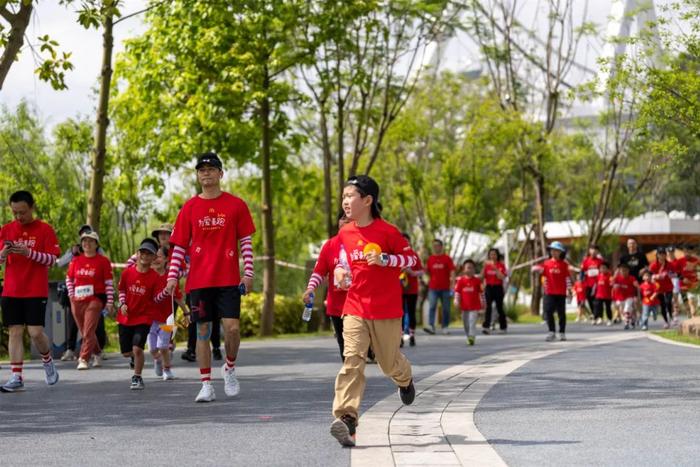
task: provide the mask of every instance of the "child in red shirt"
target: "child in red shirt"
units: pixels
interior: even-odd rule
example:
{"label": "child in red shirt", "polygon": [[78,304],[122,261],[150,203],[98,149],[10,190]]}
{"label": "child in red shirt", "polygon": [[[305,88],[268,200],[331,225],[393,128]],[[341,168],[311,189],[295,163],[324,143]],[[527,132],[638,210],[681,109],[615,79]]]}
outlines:
{"label": "child in red shirt", "polygon": [[617,312],[622,314],[625,321],[625,330],[633,328],[636,321],[635,310],[635,303],[637,295],[637,290],[639,286],[634,276],[630,275],[630,270],[628,265],[624,263],[619,265],[618,272],[613,279],[613,287],[612,296]]}
{"label": "child in red shirt", "polygon": [[577,313],[576,322],[585,322],[587,318],[588,310],[586,306],[586,289],[584,284],[582,280],[577,280],[574,284],[573,289],[576,296],[577,304]]}
{"label": "child in red shirt", "polygon": [[549,331],[546,341],[551,342],[555,340],[555,322],[554,315],[557,314],[559,321],[560,341],[567,341],[565,333],[566,327],[566,301],[567,297],[571,292],[572,271],[570,270],[569,265],[565,260],[566,252],[566,247],[560,242],[556,241],[548,246],[550,257],[542,263],[533,267],[533,271],[540,271],[544,279],[544,287],[543,310]]}
{"label": "child in red shirt", "polygon": [[168,294],[165,290],[160,291],[156,290],[160,275],[151,268],[159,245],[153,239],[149,238],[142,241],[139,247],[137,265],[124,270],[119,283],[119,298],[120,304],[117,319],[119,326],[119,336],[121,352],[126,357],[134,357],[134,375],[132,376],[130,389],[135,390],[144,390],[144,383],[141,375],[144,364],[144,349],[153,319],[153,310],[156,303],[160,303]]}
{"label": "child in red shirt", "polygon": [[652,280],[659,284],[659,289],[658,296],[660,304],[660,310],[665,322],[664,329],[668,329],[673,318],[673,289],[672,276],[675,272],[672,265],[668,260],[667,252],[664,246],[659,246],[656,251],[656,260],[649,266],[649,270],[652,274]]}
{"label": "child in red shirt", "polygon": [[468,345],[472,346],[475,344],[476,324],[479,313],[485,312],[485,305],[484,290],[482,280],[476,276],[476,266],[473,260],[468,259],[463,262],[462,269],[464,274],[457,279],[454,290],[455,294],[454,301],[455,306],[460,308],[462,317],[463,324],[467,338]]}
{"label": "child in red shirt", "polygon": [[652,275],[648,270],[644,270],[642,274],[643,283],[640,286],[640,291],[642,299],[642,308],[643,312],[642,317],[642,330],[644,331],[648,330],[648,321],[650,313],[655,316],[659,305],[658,294],[659,288],[659,284],[653,281],[652,280]]}
{"label": "child in red shirt", "polygon": [[608,319],[607,324],[609,327],[612,323],[612,276],[607,262],[602,262],[599,266],[599,273],[596,277],[594,294],[595,298],[594,304],[595,308],[594,315],[594,325],[602,324],[603,311],[605,310]]}

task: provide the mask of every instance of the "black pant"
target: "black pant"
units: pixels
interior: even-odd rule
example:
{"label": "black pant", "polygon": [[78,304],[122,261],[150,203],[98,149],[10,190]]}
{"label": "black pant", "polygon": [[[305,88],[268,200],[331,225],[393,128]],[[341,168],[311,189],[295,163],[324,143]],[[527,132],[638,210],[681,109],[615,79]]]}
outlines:
{"label": "black pant", "polygon": [[344,350],[343,327],[343,322],[342,317],[330,316],[331,321],[333,326],[336,338],[339,347],[341,359],[344,362],[344,358],[343,354]]}
{"label": "black pant", "polygon": [[486,305],[485,316],[483,324],[483,329],[489,329],[491,325],[492,313],[492,305],[495,301],[498,316],[499,325],[501,330],[507,330],[507,318],[504,309],[504,289],[502,285],[486,285],[485,290],[485,295]]}
{"label": "black pant", "polygon": [[[78,328],[70,308],[65,311],[67,329],[66,348],[67,349],[75,352],[78,333]],[[100,350],[104,349],[107,343],[107,339],[104,321],[104,316],[100,316],[96,330],[96,334],[98,345]]]}
{"label": "black pant", "polygon": [[546,320],[549,328],[549,332],[554,333],[555,331],[555,326],[554,313],[557,313],[559,321],[559,333],[565,333],[566,325],[566,314],[565,310],[566,306],[566,295],[544,295],[543,307]]}
{"label": "black pant", "polygon": [[[595,312],[596,303],[597,299],[596,299],[594,294],[595,292],[595,288],[593,287],[586,287],[586,299],[589,306],[589,308],[594,314],[594,318],[596,317]],[[598,316],[602,317],[602,313]]]}
{"label": "black pant", "polygon": [[[191,322],[188,327],[188,335],[187,350],[192,353],[196,353],[197,329],[197,323]],[[214,318],[212,322],[212,330],[210,340],[213,348],[220,348],[220,318]]]}
{"label": "black pant", "polygon": [[403,304],[404,316],[408,315],[408,325],[409,331],[414,331],[416,328],[416,308],[417,304],[418,296],[417,294],[403,294]]}
{"label": "black pant", "polygon": [[603,311],[604,307],[607,315],[608,320],[612,320],[612,300],[608,299],[596,299],[594,303],[594,319],[603,318]]}
{"label": "black pant", "polygon": [[663,317],[666,323],[670,323],[673,318],[673,295],[671,291],[666,293],[659,293],[658,297],[660,304],[660,310]]}

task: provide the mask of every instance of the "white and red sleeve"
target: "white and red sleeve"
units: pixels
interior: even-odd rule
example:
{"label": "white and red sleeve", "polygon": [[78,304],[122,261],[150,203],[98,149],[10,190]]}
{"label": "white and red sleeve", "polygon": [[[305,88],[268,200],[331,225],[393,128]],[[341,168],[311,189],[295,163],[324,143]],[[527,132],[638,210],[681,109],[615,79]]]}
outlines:
{"label": "white and red sleeve", "polygon": [[40,264],[45,266],[50,267],[56,262],[57,256],[49,253],[45,253],[41,252],[31,249],[29,249],[29,253],[28,258],[33,261]]}
{"label": "white and red sleeve", "polygon": [[185,258],[186,251],[182,246],[174,245],[171,252],[170,257],[170,263],[168,273],[168,280],[178,280],[181,275],[181,271]]}
{"label": "white and red sleeve", "polygon": [[251,236],[246,236],[239,240],[241,255],[243,261],[244,269],[244,277],[254,278],[253,250],[252,247],[252,240]]}

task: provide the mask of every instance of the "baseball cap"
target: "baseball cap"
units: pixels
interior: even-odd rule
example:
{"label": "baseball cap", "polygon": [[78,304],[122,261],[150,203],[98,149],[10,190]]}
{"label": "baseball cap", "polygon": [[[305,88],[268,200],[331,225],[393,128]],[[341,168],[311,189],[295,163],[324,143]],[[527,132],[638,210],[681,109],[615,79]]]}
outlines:
{"label": "baseball cap", "polygon": [[88,224],[85,224],[81,226],[78,231],[78,235],[81,236],[86,232],[93,231],[93,230],[92,226]]}
{"label": "baseball cap", "polygon": [[160,224],[157,228],[152,231],[151,236],[155,238],[157,238],[159,232],[163,232],[172,233],[173,229],[173,225],[168,223],[162,223],[164,224]]}
{"label": "baseball cap", "polygon": [[351,185],[356,187],[363,196],[371,195],[373,199],[373,203],[376,207],[378,211],[382,211],[382,206],[379,200],[379,187],[374,179],[366,175],[361,175],[357,176],[352,176],[347,180],[346,185]]}
{"label": "baseball cap", "polygon": [[198,170],[205,165],[208,165],[217,168],[221,170],[223,169],[222,161],[221,160],[216,153],[212,152],[208,152],[199,155],[197,159],[197,163],[196,164],[195,169]]}
{"label": "baseball cap", "polygon": [[558,250],[562,252],[566,252],[566,248],[562,243],[558,241],[554,241],[546,248],[551,249],[553,249]]}
{"label": "baseball cap", "polygon": [[99,243],[99,237],[98,233],[90,230],[91,231],[85,231],[85,232],[81,234],[80,239],[81,241],[86,238],[89,238],[94,240]]}
{"label": "baseball cap", "polygon": [[156,241],[151,238],[143,239],[139,246],[139,251],[144,250],[149,252],[153,254],[156,254],[158,249],[158,245]]}

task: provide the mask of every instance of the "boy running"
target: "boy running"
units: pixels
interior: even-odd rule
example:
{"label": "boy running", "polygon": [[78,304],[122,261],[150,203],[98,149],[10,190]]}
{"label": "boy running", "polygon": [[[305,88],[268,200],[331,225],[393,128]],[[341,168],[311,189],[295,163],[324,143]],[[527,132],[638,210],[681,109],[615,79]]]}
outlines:
{"label": "boy running", "polygon": [[619,265],[618,272],[612,280],[613,287],[612,296],[617,313],[621,314],[625,322],[625,330],[631,329],[636,321],[635,316],[635,303],[638,292],[638,283],[635,277],[630,274],[630,270],[628,265],[624,263]]}
{"label": "boy running", "polygon": [[49,224],[34,218],[34,198],[28,191],[17,191],[10,196],[9,203],[15,220],[3,226],[0,232],[0,264],[5,264],[4,285],[0,302],[3,324],[9,328],[9,350],[11,377],[0,389],[3,392],[15,392],[24,390],[22,371],[24,355],[23,335],[25,326],[35,346],[41,355],[45,374],[45,380],[48,385],[55,385],[60,379],[51,355],[50,341],[44,331],[48,289],[48,270],[55,262],[60,251],[55,232]]}
{"label": "boy running", "polygon": [[605,309],[607,316],[607,324],[609,327],[612,323],[612,281],[613,279],[609,269],[609,265],[606,261],[600,264],[600,272],[596,279],[594,296],[595,298],[594,325],[602,324],[603,310]]}
{"label": "boy running", "polygon": [[664,329],[668,329],[673,318],[673,284],[671,278],[673,271],[671,264],[667,261],[667,253],[664,247],[658,247],[656,251],[656,260],[649,266],[649,270],[652,274],[652,279],[659,284],[659,289],[658,296],[662,316],[665,322]]}
{"label": "boy running", "polygon": [[648,330],[648,320],[650,314],[656,315],[656,310],[659,305],[658,295],[659,287],[658,283],[652,281],[652,275],[648,270],[644,270],[642,273],[643,282],[640,287],[640,289],[642,300],[642,307],[643,311],[642,316],[642,325],[641,329],[644,331]]}
{"label": "boy running", "polygon": [[[588,310],[586,306],[587,299],[585,286],[582,280],[578,280],[574,282],[573,289],[577,302],[577,313],[576,322],[586,322],[588,313]],[[595,324],[595,317],[592,322]]]}
{"label": "boy running", "polygon": [[336,283],[349,289],[343,309],[344,363],[336,379],[333,412],[335,419],[330,428],[331,435],[343,446],[355,446],[355,430],[365,386],[365,360],[368,347],[372,345],[379,367],[398,387],[399,396],[404,404],[409,405],[414,401],[415,394],[410,363],[400,351],[399,346],[402,330],[402,288],[398,278],[402,268],[415,266],[418,259],[399,230],[381,218],[381,205],[379,201],[379,185],[369,176],[356,176],[348,180],[343,191],[343,209],[351,222],[340,230],[338,238],[348,258],[350,272],[344,267],[336,267],[334,274]]}
{"label": "boy running", "polygon": [[[202,192],[187,201],[178,214],[170,241],[173,246],[167,284],[169,293],[173,293],[187,252],[190,258],[190,268],[186,284],[186,293],[190,294],[191,317],[197,324],[197,342],[196,355],[200,371],[202,387],[195,399],[196,402],[210,402],[215,400],[215,393],[211,381],[211,352],[209,341],[212,331],[212,321],[221,316],[225,335],[226,361],[221,369],[226,396],[232,397],[239,394],[240,386],[235,373],[235,368],[240,342],[240,318],[241,290],[248,291],[252,290],[254,270],[251,235],[256,231],[248,206],[242,199],[221,190],[221,180],[223,176],[223,165],[216,153],[206,153],[199,156],[195,167]],[[244,265],[244,273],[242,278],[239,267],[239,247]]]}
{"label": "boy running", "polygon": [[476,324],[479,314],[485,311],[486,304],[482,280],[476,276],[476,266],[473,260],[468,259],[464,261],[462,268],[464,274],[457,279],[455,287],[455,294],[454,303],[461,311],[463,324],[467,338],[467,345],[472,346],[475,344]]}

